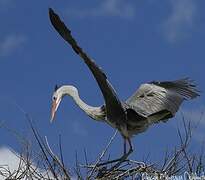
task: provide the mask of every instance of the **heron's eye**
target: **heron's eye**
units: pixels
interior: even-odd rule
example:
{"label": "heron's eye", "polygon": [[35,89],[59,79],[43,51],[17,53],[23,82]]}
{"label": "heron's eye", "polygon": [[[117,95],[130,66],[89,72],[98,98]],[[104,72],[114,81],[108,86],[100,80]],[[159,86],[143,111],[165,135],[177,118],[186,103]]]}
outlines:
{"label": "heron's eye", "polygon": [[54,101],[57,99],[54,95],[53,100]]}

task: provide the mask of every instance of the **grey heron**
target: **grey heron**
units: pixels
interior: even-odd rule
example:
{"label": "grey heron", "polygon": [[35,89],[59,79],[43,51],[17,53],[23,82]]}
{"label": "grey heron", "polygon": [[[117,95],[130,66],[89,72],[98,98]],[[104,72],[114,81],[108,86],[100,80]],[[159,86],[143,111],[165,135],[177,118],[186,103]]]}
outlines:
{"label": "grey heron", "polygon": [[[124,102],[120,101],[114,89],[108,79],[106,75],[102,70],[83,50],[78,44],[71,34],[71,32],[61,20],[59,16],[50,8],[49,13],[50,21],[55,29],[66,42],[70,44],[75,53],[81,57],[92,73],[98,84],[104,98],[105,104],[98,107],[94,107],[86,104],[80,97],[76,87],[69,85],[65,85],[58,87],[56,87],[52,97],[51,121],[53,121],[55,114],[62,99],[66,95],[71,96],[77,105],[89,116],[94,120],[106,122],[111,126],[119,131],[124,139],[124,154],[129,155],[133,150],[130,138],[134,135],[141,133],[148,129],[149,126],[155,123],[161,122],[165,122],[170,118],[174,117],[180,106],[183,101],[195,98],[195,97],[199,96],[199,92],[196,87],[193,81],[188,78],[180,79],[173,81],[164,81],[160,82],[154,81],[148,83],[142,84],[136,92]],[[126,153],[126,141],[129,145],[129,151]]]}

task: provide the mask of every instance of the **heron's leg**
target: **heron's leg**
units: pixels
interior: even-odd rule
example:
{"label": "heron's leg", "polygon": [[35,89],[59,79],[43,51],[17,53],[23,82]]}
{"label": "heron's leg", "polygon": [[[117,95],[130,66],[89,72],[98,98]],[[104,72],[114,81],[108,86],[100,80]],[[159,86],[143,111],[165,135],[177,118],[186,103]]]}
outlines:
{"label": "heron's leg", "polygon": [[127,151],[126,150],[126,138],[124,138],[124,155],[125,155]]}
{"label": "heron's leg", "polygon": [[117,162],[114,166],[110,168],[110,172],[111,171],[119,167],[128,157],[133,151],[132,144],[130,138],[127,138],[127,140],[129,144],[130,148],[128,152],[124,154],[121,158],[119,158]]}
{"label": "heron's leg", "polygon": [[117,159],[109,161],[103,162],[105,163],[100,163],[97,165],[98,167],[101,166],[117,162],[119,162],[115,164],[111,169],[114,169],[118,167],[122,162],[126,160],[129,155],[133,152],[132,143],[131,145],[131,140],[128,138],[126,138],[124,142],[124,147],[126,144],[126,139],[128,141],[130,148],[128,152],[125,152],[123,156]]}
{"label": "heron's leg", "polygon": [[127,139],[130,147],[129,151],[133,152],[132,142],[131,141],[129,137],[128,139]]}

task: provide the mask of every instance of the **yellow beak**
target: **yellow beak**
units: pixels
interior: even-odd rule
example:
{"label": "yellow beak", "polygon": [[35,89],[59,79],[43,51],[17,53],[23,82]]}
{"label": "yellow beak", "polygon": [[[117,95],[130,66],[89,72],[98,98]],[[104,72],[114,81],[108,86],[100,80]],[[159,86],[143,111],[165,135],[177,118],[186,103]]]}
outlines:
{"label": "yellow beak", "polygon": [[57,110],[57,105],[56,101],[54,101],[52,102],[51,113],[51,118],[50,122],[52,123],[54,119],[56,110]]}

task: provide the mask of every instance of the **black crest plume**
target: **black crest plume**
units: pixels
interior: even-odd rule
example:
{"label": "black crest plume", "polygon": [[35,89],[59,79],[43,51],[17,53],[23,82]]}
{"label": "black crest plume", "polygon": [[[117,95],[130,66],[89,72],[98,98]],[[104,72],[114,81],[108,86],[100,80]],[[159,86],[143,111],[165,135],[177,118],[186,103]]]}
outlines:
{"label": "black crest plume", "polygon": [[57,84],[56,83],[54,90],[55,91],[57,91],[58,87],[59,88]]}

